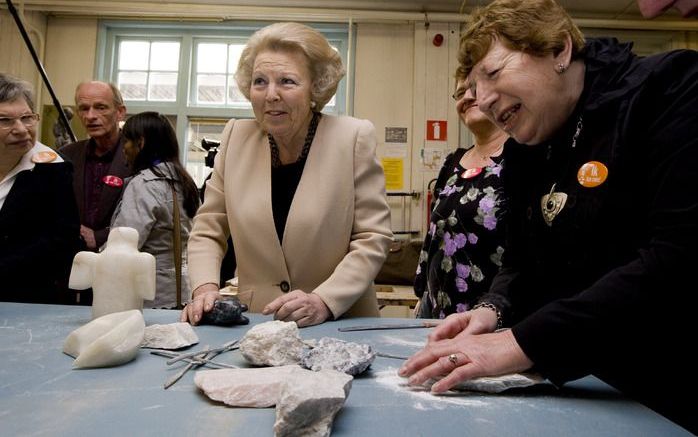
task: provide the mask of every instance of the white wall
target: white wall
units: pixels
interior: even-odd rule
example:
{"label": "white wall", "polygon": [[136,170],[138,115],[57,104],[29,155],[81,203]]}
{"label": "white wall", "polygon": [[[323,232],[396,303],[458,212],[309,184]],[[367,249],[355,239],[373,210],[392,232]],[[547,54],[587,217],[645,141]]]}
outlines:
{"label": "white wall", "polygon": [[[460,23],[430,23],[427,27],[423,21],[403,22],[396,23],[358,23],[356,29],[354,116],[372,120],[376,128],[379,158],[401,161],[403,175],[399,191],[420,193],[419,199],[390,197],[393,214],[392,224],[395,231],[418,230],[422,234],[426,228],[426,199],[427,185],[437,174],[442,157],[460,144],[470,143],[469,135],[462,133],[452,99]],[[62,104],[73,104],[74,88],[79,82],[93,78],[98,32],[97,18],[44,17],[42,13],[34,12],[26,16],[34,42],[42,56],[47,73]],[[41,84],[41,80],[9,14],[3,10],[0,14],[0,70],[20,76],[36,84]],[[680,47],[698,48],[698,39],[695,32],[667,32],[668,36],[654,35],[638,37],[642,45],[665,50]],[[426,120],[446,120],[448,124],[447,141],[426,141]],[[385,127],[407,128],[406,143],[385,143]],[[48,92],[42,92],[40,97],[43,104],[52,105]],[[437,34],[443,35],[443,43],[439,48],[432,43]],[[625,31],[622,36],[633,35]]]}
{"label": "white wall", "polygon": [[[37,98],[35,103],[37,112],[40,112],[40,101],[43,90],[42,86],[43,82],[40,74],[11,14],[3,8],[0,12],[0,72],[11,74],[31,83],[34,87]],[[47,20],[43,13],[29,12],[22,14],[20,9],[20,17],[32,44],[39,58],[43,59],[45,47]]]}
{"label": "white wall", "polygon": [[[48,21],[46,44],[45,67],[51,78],[53,89],[63,105],[73,105],[75,88],[79,82],[93,79],[95,66],[98,23],[96,19],[88,18],[84,19],[76,18],[59,18],[51,17]],[[53,104],[49,96],[45,96],[44,104]]]}

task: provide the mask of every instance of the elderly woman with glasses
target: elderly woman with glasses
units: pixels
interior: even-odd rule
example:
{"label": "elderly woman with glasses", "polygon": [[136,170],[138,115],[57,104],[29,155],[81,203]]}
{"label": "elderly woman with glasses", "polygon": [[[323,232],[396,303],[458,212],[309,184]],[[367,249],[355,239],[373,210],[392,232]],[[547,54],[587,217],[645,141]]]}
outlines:
{"label": "elderly woman with glasses", "polygon": [[456,90],[453,96],[459,117],[474,136],[473,146],[467,149],[459,148],[446,158],[434,187],[434,202],[431,208],[430,224],[420,255],[414,287],[420,301],[416,314],[422,318],[444,318],[450,314],[471,310],[488,311],[490,297],[485,296],[494,276],[498,272],[504,250],[504,227],[501,223],[506,210],[506,204],[502,188],[503,150],[508,135],[494,124],[480,109],[469,87],[462,69],[456,71]]}
{"label": "elderly woman with glasses", "polygon": [[[472,14],[461,40],[459,58],[481,110],[512,137],[505,150],[506,170],[503,183],[509,204],[506,246],[502,267],[490,288],[492,311],[452,315],[430,335],[428,345],[406,362],[399,373],[415,384],[442,377],[431,389],[441,393],[463,380],[535,369],[557,385],[592,374],[697,433],[698,420],[693,403],[676,401],[686,394],[698,391],[692,350],[698,331],[695,319],[698,297],[695,291],[695,273],[698,257],[698,51],[678,50],[646,57],[633,55],[630,45],[611,39],[585,39],[568,14],[553,0],[496,0]],[[473,334],[468,329],[473,319],[494,331],[500,314],[508,330]]]}
{"label": "elderly woman with glasses", "polygon": [[34,111],[33,97],[29,84],[0,72],[0,300],[7,301],[54,303],[68,303],[69,299],[65,291],[72,258],[79,245],[79,221],[77,209],[72,192],[72,166],[49,147],[36,142],[36,128],[39,117]]}

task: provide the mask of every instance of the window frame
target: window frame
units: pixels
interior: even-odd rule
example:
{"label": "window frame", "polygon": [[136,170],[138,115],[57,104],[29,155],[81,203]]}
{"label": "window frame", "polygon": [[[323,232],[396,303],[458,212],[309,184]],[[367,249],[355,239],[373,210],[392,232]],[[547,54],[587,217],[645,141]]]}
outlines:
{"label": "window frame", "polygon": [[[125,101],[128,114],[134,114],[145,111],[158,111],[177,120],[175,128],[180,146],[182,163],[187,166],[187,130],[191,120],[211,119],[215,120],[237,118],[254,118],[251,105],[236,105],[196,104],[194,97],[197,73],[195,69],[196,56],[195,43],[200,42],[245,42],[257,30],[273,22],[255,22],[235,21],[220,23],[193,22],[189,23],[173,22],[149,22],[106,20],[100,20],[99,24],[95,72],[95,77],[103,81],[116,83],[118,78],[118,45],[122,40],[178,41],[180,45],[179,65],[175,101]],[[321,32],[339,52],[347,73],[339,83],[334,106],[325,108],[323,112],[336,115],[353,114],[353,99],[350,93],[354,84],[347,84],[348,79],[353,81],[354,74],[348,74],[355,69],[353,65],[348,65],[348,59],[355,59],[355,54],[348,51],[355,49],[355,44],[349,44],[354,32],[350,32],[349,23],[317,23],[307,22],[306,24]]]}

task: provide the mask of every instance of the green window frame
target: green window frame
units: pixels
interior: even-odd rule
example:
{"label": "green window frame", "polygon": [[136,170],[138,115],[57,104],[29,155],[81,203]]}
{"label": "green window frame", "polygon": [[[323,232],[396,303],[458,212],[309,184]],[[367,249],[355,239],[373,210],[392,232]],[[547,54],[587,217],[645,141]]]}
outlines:
{"label": "green window frame", "polygon": [[[218,72],[224,76],[225,100],[202,102],[197,95],[200,80],[208,75],[214,76],[215,72],[197,72],[198,49],[200,44],[244,45],[251,34],[270,23],[264,22],[190,23],[118,21],[102,20],[99,25],[95,78],[119,85],[119,78],[131,78],[128,95],[140,95],[137,99],[124,97],[128,115],[146,111],[155,111],[165,114],[175,125],[183,162],[199,185],[209,172],[204,166],[205,150],[200,146],[201,138],[218,139],[226,121],[232,118],[250,118],[254,116],[249,101],[236,101],[230,98],[233,65],[228,61],[226,72]],[[173,84],[171,70],[163,71],[153,68],[149,59],[148,68],[142,68],[145,64],[132,61],[119,51],[123,44],[133,42],[150,43],[150,53],[153,57],[152,47],[175,42],[179,44],[179,53],[177,74]],[[356,58],[348,51],[355,46],[350,43],[349,23],[306,23],[321,32],[339,52],[347,71],[353,70],[353,66],[347,64],[347,60]],[[332,101],[323,109],[324,113],[339,115],[352,114],[353,110],[348,103],[352,100],[347,92],[354,87],[347,85],[347,77],[343,78]],[[160,77],[169,81],[158,91],[153,85],[153,78]],[[141,68],[120,68],[120,56]],[[153,95],[169,95],[174,92],[174,98],[149,98]],[[220,91],[209,86],[215,95]],[[220,78],[216,78],[213,83],[220,82]]]}

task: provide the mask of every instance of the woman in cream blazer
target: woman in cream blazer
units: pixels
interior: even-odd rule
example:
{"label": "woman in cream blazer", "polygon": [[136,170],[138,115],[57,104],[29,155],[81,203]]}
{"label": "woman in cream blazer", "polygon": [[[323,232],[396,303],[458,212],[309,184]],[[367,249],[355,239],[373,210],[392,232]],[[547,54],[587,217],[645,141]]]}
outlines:
{"label": "woman in cream blazer", "polygon": [[339,57],[320,33],[306,26],[296,23],[275,23],[255,33],[242,53],[236,76],[239,88],[251,102],[255,115],[255,120],[231,120],[225,128],[212,175],[206,186],[205,202],[196,215],[189,243],[189,272],[194,298],[182,314],[181,320],[197,324],[203,312],[209,311],[218,295],[219,270],[226,248],[226,240],[231,234],[235,249],[241,302],[248,304],[251,311],[274,315],[277,319],[297,322],[300,327],[347,315],[378,316],[378,309],[372,282],[382,265],[392,238],[383,171],[377,160],[374,128],[370,121],[326,115],[319,112],[332,96],[344,71]]}
{"label": "woman in cream blazer", "polygon": [[197,214],[189,244],[189,272],[193,290],[202,284],[218,281],[220,265],[225,252],[225,243],[230,231],[235,246],[241,299],[250,301],[250,311],[259,312],[271,301],[291,290],[298,289],[319,295],[336,318],[348,312],[352,315],[377,316],[378,310],[372,282],[383,264],[391,237],[389,208],[385,196],[383,171],[375,156],[374,128],[369,121],[323,115],[319,122],[315,138],[289,212],[282,243],[278,240],[272,215],[270,170],[271,166],[267,137],[255,120],[231,120],[226,127],[211,179],[207,183],[205,201]]}

